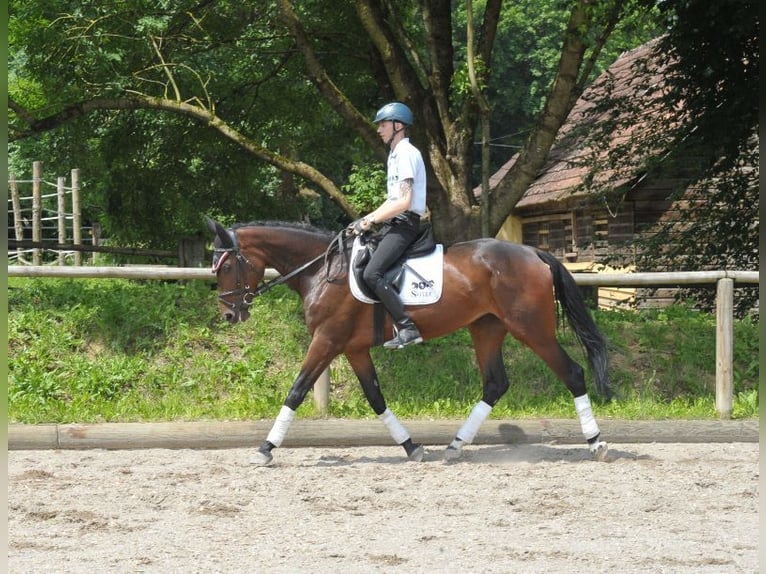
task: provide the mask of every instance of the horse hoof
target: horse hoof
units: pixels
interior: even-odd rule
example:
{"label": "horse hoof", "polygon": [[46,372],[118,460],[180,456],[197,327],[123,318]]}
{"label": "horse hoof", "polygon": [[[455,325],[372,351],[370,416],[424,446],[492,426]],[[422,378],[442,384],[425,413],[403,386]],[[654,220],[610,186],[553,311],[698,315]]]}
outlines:
{"label": "horse hoof", "polygon": [[608,451],[608,444],[604,441],[598,441],[597,443],[591,446],[591,455],[594,460],[600,462],[604,462],[606,459]]}
{"label": "horse hoof", "polygon": [[410,461],[417,462],[422,462],[425,452],[423,446],[418,444],[413,450],[408,453],[408,457]]}
{"label": "horse hoof", "polygon": [[457,460],[462,457],[462,450],[449,445],[444,452],[444,459],[448,461],[452,461]]}
{"label": "horse hoof", "polygon": [[250,464],[258,466],[268,466],[273,460],[273,456],[271,452],[258,450],[250,459]]}

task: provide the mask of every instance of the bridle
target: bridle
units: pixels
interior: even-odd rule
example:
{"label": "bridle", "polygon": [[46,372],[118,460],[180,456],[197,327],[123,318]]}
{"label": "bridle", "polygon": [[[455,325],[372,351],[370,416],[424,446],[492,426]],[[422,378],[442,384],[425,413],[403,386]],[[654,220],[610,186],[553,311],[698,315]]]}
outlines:
{"label": "bridle", "polygon": [[[239,313],[239,308],[247,309],[252,303],[255,297],[260,294],[257,288],[254,292],[245,280],[246,276],[245,269],[246,265],[253,267],[249,260],[240,252],[238,246],[227,248],[214,248],[214,255],[212,272],[217,275],[226,260],[233,254],[236,267],[236,281],[235,288],[225,292],[219,293],[218,298],[220,302],[236,313]],[[229,300],[230,296],[235,296],[236,302]]]}
{"label": "bridle", "polygon": [[[256,268],[240,251],[235,233],[229,232],[233,245],[229,247],[213,248],[213,260],[212,273],[217,275],[226,260],[233,255],[235,260],[236,268],[236,281],[235,288],[218,294],[218,300],[236,314],[241,313],[240,306],[244,311],[253,304],[254,299],[275,287],[284,283],[295,277],[322,259],[328,260],[333,248],[337,246],[342,253],[344,249],[340,248],[345,229],[330,244],[325,252],[288,273],[268,281],[262,279],[259,285],[253,290],[246,280],[246,266]],[[234,295],[235,302],[229,300]],[[331,281],[328,276],[327,280]]]}

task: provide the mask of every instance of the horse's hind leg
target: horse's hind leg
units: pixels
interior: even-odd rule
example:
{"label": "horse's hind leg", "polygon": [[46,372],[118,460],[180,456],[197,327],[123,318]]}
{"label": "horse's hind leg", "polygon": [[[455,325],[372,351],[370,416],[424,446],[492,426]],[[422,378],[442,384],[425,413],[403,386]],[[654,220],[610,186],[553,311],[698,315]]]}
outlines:
{"label": "horse's hind leg", "polygon": [[445,452],[445,459],[453,460],[461,457],[463,445],[472,443],[480,427],[486,419],[497,402],[509,388],[509,383],[502,358],[502,343],[507,333],[505,326],[494,316],[486,315],[469,326],[483,380],[483,391],[482,400],[477,403]]}
{"label": "horse's hind leg", "polygon": [[409,459],[416,462],[422,461],[424,454],[423,446],[412,441],[409,433],[396,416],[387,406],[378,381],[376,372],[368,350],[346,354],[348,360],[359,380],[366,398],[372,409],[388,429],[395,442],[404,448]]}
{"label": "horse's hind leg", "polygon": [[523,340],[552,370],[564,383],[574,398],[575,409],[581,425],[581,429],[594,459],[601,461],[605,460],[608,449],[608,444],[600,439],[600,430],[593,414],[590,400],[586,390],[585,380],[583,368],[567,354],[556,338],[554,334],[550,334],[547,338],[543,338],[539,335],[528,337]]}

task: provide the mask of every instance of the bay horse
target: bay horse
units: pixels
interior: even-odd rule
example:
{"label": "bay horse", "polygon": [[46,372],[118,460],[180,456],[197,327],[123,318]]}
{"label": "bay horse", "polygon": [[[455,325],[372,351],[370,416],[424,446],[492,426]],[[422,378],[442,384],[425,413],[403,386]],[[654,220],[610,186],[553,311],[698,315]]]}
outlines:
{"label": "bay horse", "polygon": [[[587,395],[583,368],[568,355],[556,338],[557,300],[586,352],[598,393],[607,398],[611,396],[608,374],[606,344],[589,313],[572,275],[552,254],[531,247],[495,239],[483,238],[449,245],[443,256],[443,293],[437,303],[408,308],[425,341],[468,327],[483,381],[483,395],[444,452],[447,460],[459,459],[463,447],[471,443],[490,411],[510,386],[502,359],[502,344],[508,332],[535,352],[566,386],[572,394],[583,434],[593,458],[604,461],[608,446],[602,439]],[[312,338],[300,370],[265,441],[249,462],[265,466],[273,461],[273,449],[280,446],[299,407],[318,378],[337,355],[344,354],[357,377],[370,407],[386,426],[395,442],[403,447],[410,461],[422,461],[424,448],[413,441],[405,427],[386,404],[369,350],[382,341],[374,335],[375,305],[361,302],[352,295],[348,282],[348,249],[342,242],[344,231],[337,235],[303,224],[276,222],[256,222],[226,227],[207,217],[207,225],[214,235],[212,271],[216,274],[220,311],[231,325],[248,319],[253,299],[277,284],[285,284],[297,292],[302,300],[306,324]],[[263,282],[266,267],[274,268],[281,276],[269,282]],[[385,340],[394,333],[390,317],[384,319]]]}

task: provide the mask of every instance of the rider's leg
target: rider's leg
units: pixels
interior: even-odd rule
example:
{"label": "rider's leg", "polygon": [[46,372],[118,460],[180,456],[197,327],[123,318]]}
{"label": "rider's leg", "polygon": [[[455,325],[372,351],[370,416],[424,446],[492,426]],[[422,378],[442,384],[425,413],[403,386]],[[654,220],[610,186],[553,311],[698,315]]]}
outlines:
{"label": "rider's leg", "polygon": [[389,268],[400,258],[406,249],[416,238],[418,229],[417,225],[403,224],[398,224],[393,226],[383,235],[364,272],[363,278],[369,287],[373,290],[393,319],[397,332],[394,338],[383,345],[388,348],[400,348],[407,345],[421,342],[423,340],[419,331],[409,316],[399,296],[385,280],[384,275]]}
{"label": "rider's leg", "polygon": [[378,284],[378,288],[375,289],[375,293],[391,315],[395,325],[395,336],[390,340],[384,343],[384,348],[401,348],[408,345],[422,342],[422,337],[417,327],[411,319],[405,309],[398,294],[393,289],[393,288],[382,279]]}

